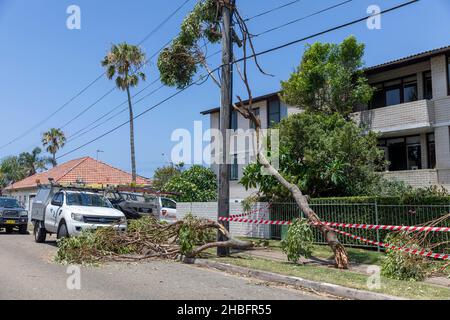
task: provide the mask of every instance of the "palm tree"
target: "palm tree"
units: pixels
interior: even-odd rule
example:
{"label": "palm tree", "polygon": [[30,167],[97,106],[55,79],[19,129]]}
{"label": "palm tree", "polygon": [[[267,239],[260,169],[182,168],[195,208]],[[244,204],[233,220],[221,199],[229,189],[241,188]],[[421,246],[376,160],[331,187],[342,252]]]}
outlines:
{"label": "palm tree", "polygon": [[146,77],[144,73],[139,71],[145,63],[145,54],[139,47],[125,43],[125,42],[117,45],[113,44],[110,51],[101,63],[104,68],[105,66],[108,79],[112,80],[116,74],[115,83],[119,89],[127,92],[130,122],[130,140],[131,154],[132,176],[132,183],[135,184],[137,175],[136,172],[136,159],[134,137],[134,118],[130,92],[130,87],[136,87],[141,79],[145,81]]}
{"label": "palm tree", "polygon": [[52,162],[52,164],[54,168],[57,164],[56,157],[56,153],[63,147],[64,147],[66,140],[64,132],[61,129],[53,128],[43,134],[42,137],[42,142],[45,149],[46,146],[46,151],[52,155],[51,164]]}
{"label": "palm tree", "polygon": [[42,151],[39,147],[35,147],[31,153],[26,152],[19,154],[19,162],[26,172],[27,176],[31,176],[35,174],[39,171],[47,169],[46,164],[54,161],[50,158],[41,156]]}

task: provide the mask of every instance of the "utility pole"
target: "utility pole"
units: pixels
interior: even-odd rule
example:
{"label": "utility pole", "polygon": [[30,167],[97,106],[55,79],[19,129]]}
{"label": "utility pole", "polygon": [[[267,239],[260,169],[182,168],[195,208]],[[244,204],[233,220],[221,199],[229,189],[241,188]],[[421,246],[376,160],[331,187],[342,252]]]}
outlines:
{"label": "utility pole", "polygon": [[[235,2],[235,0],[222,0],[222,59],[221,82],[221,96],[220,119],[220,129],[222,137],[221,155],[219,164],[218,183],[218,216],[228,218],[230,207],[230,196],[229,180],[230,176],[229,153],[229,143],[228,130],[231,126],[232,92],[233,67],[232,64],[233,54],[232,31],[232,18]],[[217,256],[228,256],[230,252],[229,248],[217,248]],[[222,221],[222,223],[227,230],[229,230],[229,221]],[[218,236],[218,241],[225,241],[224,237],[219,231]]]}

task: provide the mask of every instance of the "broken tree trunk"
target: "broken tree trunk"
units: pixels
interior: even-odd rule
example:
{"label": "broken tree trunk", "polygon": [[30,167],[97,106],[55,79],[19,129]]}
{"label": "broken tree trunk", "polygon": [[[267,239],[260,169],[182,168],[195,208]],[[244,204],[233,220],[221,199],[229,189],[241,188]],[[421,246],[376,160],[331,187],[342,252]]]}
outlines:
{"label": "broken tree trunk", "polygon": [[323,224],[315,212],[310,207],[306,197],[302,193],[298,186],[287,181],[270,163],[262,152],[258,152],[260,164],[285,187],[290,191],[297,204],[307,217],[311,224],[315,227],[319,228],[334,253],[336,267],[340,269],[348,269],[348,255],[343,245],[339,241],[336,234],[329,228]]}

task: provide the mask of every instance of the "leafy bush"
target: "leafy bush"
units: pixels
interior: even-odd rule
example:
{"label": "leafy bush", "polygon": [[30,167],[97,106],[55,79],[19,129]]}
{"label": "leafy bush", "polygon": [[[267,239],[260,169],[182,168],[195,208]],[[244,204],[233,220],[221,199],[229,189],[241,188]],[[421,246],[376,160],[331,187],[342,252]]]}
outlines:
{"label": "leafy bush", "polygon": [[182,172],[181,174],[173,176],[165,185],[163,189],[164,192],[168,192],[179,193],[180,195],[174,197],[175,200],[179,202],[205,202],[212,201],[217,199],[217,178],[214,172],[210,169],[198,165],[194,165],[188,170]]}
{"label": "leafy bush", "polygon": [[307,258],[311,256],[312,252],[312,248],[313,240],[314,239],[312,230],[307,220],[305,219],[296,219],[293,223],[289,228],[286,239],[281,242],[282,250],[286,254],[289,261],[296,263],[299,259],[301,255]]}
{"label": "leafy bush", "polygon": [[[422,281],[427,275],[430,265],[430,261],[424,257],[403,252],[398,250],[388,249],[384,261],[383,259],[381,274],[385,277],[398,280],[415,281]],[[385,242],[396,246],[403,247],[403,246],[414,249],[421,249],[421,247],[408,233],[400,233],[398,234],[390,234],[386,237]]]}

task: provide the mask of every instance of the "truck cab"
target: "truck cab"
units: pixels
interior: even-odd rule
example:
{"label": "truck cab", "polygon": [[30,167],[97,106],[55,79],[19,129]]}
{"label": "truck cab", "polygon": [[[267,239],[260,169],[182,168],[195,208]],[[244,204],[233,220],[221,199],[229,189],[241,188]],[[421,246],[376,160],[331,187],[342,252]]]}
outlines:
{"label": "truck cab", "polygon": [[41,188],[38,193],[33,204],[32,219],[34,226],[34,234],[36,242],[44,242],[47,234],[56,234],[58,239],[78,235],[85,230],[90,230],[105,227],[112,227],[121,231],[126,231],[127,227],[127,223],[125,215],[120,211],[114,208],[110,202],[102,194],[79,189],[67,189]]}
{"label": "truck cab", "polygon": [[110,201],[114,207],[121,211],[126,215],[127,219],[139,219],[146,216],[151,216],[160,221],[164,221],[168,223],[173,223],[177,221],[177,203],[173,200],[166,197],[159,196],[161,195],[149,193],[143,189],[142,189],[140,193],[138,188],[132,191],[114,190],[110,190],[106,192],[106,196]]}
{"label": "truck cab", "polygon": [[16,227],[20,234],[27,234],[28,220],[28,213],[19,203],[15,198],[0,197],[0,229],[5,229],[7,233],[12,233]]}

